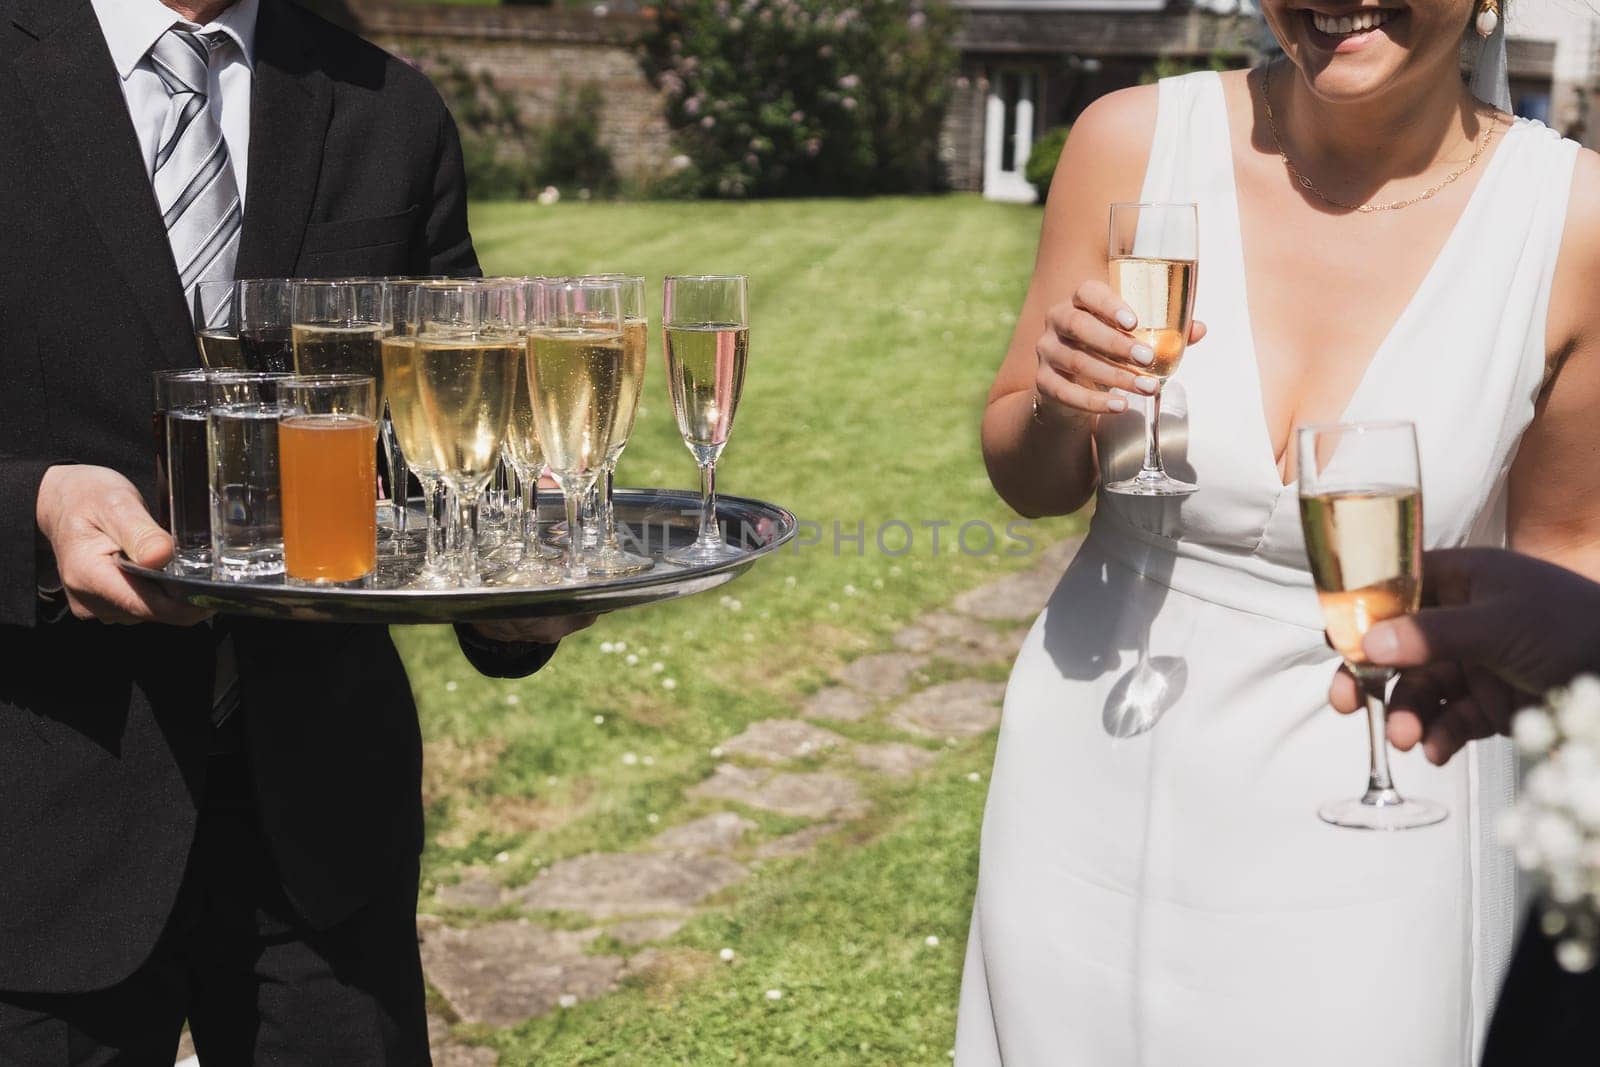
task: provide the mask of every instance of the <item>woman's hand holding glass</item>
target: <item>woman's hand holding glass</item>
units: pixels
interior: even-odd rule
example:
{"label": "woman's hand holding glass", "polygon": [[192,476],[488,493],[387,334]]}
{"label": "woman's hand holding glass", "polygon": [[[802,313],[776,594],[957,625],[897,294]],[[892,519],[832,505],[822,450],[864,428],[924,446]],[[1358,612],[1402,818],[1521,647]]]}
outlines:
{"label": "woman's hand holding glass", "polygon": [[[1081,283],[1070,298],[1051,307],[1042,333],[1036,345],[1038,372],[1035,386],[1042,409],[1055,409],[1080,415],[1116,414],[1127,410],[1128,400],[1111,389],[1148,396],[1160,391],[1159,379],[1141,370],[1151,365],[1156,354],[1133,335],[1139,324],[1133,310],[1103,281],[1092,279]],[[1204,323],[1193,321],[1187,343],[1196,344],[1207,334]]]}

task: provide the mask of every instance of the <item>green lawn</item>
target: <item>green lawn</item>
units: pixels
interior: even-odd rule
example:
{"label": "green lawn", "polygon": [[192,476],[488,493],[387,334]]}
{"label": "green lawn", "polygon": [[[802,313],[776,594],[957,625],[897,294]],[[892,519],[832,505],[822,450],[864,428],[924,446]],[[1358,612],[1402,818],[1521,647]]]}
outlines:
{"label": "green lawn", "polygon": [[[776,501],[826,530],[822,545],[779,555],[721,592],[621,614],[566,642],[552,664],[531,680],[504,683],[476,677],[440,629],[396,631],[412,675],[427,740],[430,827],[423,901],[467,864],[489,864],[509,885],[526,882],[551,861],[583,852],[631,848],[660,830],[722,806],[684,798],[684,789],[713,772],[711,749],[755,720],[784,714],[848,659],[889,648],[893,632],[961,591],[1028,562],[1028,557],[952,552],[954,530],[973,519],[1003,527],[1013,517],[988,487],[976,439],[980,408],[1026,284],[1039,210],[951,198],[737,204],[482,204],[473,209],[473,231],[487,272],[552,274],[607,269],[647,274],[657,321],[660,276],[677,272],[749,273],[753,343],[744,399],[718,481],[724,491]],[[690,963],[732,946],[734,965],[685,966],[676,980],[646,984],[482,1038],[500,1047],[503,1063],[948,1063],[984,787],[966,776],[988,770],[993,736],[959,745],[914,787],[875,787],[873,814],[844,841],[803,860],[768,863],[672,940]],[[618,484],[693,487],[695,470],[674,429],[655,337],[644,402]],[[911,551],[893,559],[878,552],[872,532],[896,519],[915,531]],[[831,545],[834,522],[848,534],[864,524],[866,545]],[[1036,549],[1071,528],[1059,522],[1032,527]],[[858,740],[888,735],[870,722],[836,729]],[[944,521],[936,556],[926,523]],[[766,817],[764,834],[799,824]],[[885,543],[899,552],[905,533],[896,528]],[[601,652],[602,642],[626,642],[627,652]]]}

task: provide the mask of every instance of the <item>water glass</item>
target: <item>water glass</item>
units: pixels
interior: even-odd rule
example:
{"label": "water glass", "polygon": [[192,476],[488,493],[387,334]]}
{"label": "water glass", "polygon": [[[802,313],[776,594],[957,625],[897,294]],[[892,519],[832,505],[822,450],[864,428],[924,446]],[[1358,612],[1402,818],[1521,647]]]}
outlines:
{"label": "water glass", "polygon": [[160,521],[173,537],[175,549],[169,569],[176,573],[204,573],[211,569],[211,550],[206,412],[210,401],[209,374],[200,368],[159,371],[154,376],[154,420],[158,508]]}
{"label": "water glass", "polygon": [[223,580],[256,580],[282,574],[284,549],[280,491],[279,392],[291,376],[283,373],[221,372],[210,379],[207,431],[213,577]]}

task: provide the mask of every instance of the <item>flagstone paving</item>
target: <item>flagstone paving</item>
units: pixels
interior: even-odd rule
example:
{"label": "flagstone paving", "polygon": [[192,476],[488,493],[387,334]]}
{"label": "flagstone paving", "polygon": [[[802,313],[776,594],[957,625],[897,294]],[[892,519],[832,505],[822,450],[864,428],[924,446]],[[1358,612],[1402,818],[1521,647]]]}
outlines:
{"label": "flagstone paving", "polygon": [[790,761],[821,753],[847,743],[839,734],[803,721],[790,719],[769,719],[755,722],[743,733],[723,743],[720,747],[725,754],[743,755],[771,762]]}
{"label": "flagstone paving", "polygon": [[[1074,538],[1046,549],[1033,567],[963,593],[947,611],[931,613],[893,635],[894,650],[866,655],[837,670],[829,684],[803,701],[800,719],[780,716],[757,721],[713,750],[719,761],[708,777],[685,789],[688,798],[812,822],[798,829],[765,839],[758,822],[737,810],[719,810],[662,830],[633,852],[589,854],[558,860],[521,886],[505,886],[485,866],[464,867],[456,884],[439,887],[434,899],[452,912],[452,921],[419,915],[422,956],[429,981],[458,1022],[501,1027],[608,993],[626,976],[669,971],[681,977],[713,964],[714,958],[685,947],[662,946],[707,907],[718,907],[760,863],[804,856],[870,812],[870,780],[903,781],[936,769],[944,749],[928,745],[978,736],[998,725],[1004,684],[970,677],[929,684],[929,666],[938,661],[963,670],[1007,665],[1026,634],[1019,626],[1039,613],[1080,543]],[[435,1061],[441,1067],[494,1067],[496,1052],[457,1038],[442,1015],[429,1017]],[[823,720],[855,730],[877,721],[906,739],[858,741],[807,720]],[[540,912],[587,916],[593,925],[577,930],[542,926]],[[471,912],[511,907],[536,914],[514,920],[468,921]],[[800,760],[804,769],[784,769]]]}

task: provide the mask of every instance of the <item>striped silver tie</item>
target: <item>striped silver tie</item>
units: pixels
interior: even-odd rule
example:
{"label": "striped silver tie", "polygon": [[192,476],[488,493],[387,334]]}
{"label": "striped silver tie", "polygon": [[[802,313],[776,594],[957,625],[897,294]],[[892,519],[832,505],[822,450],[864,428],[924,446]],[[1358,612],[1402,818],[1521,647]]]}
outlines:
{"label": "striped silver tie", "polygon": [[207,105],[208,73],[212,51],[226,45],[229,39],[220,32],[202,35],[175,28],[168,30],[153,47],[149,56],[169,95],[169,108],[160,139],[152,180],[186,299],[192,310],[193,287],[201,281],[232,279],[243,218],[239,191],[222,130]]}

